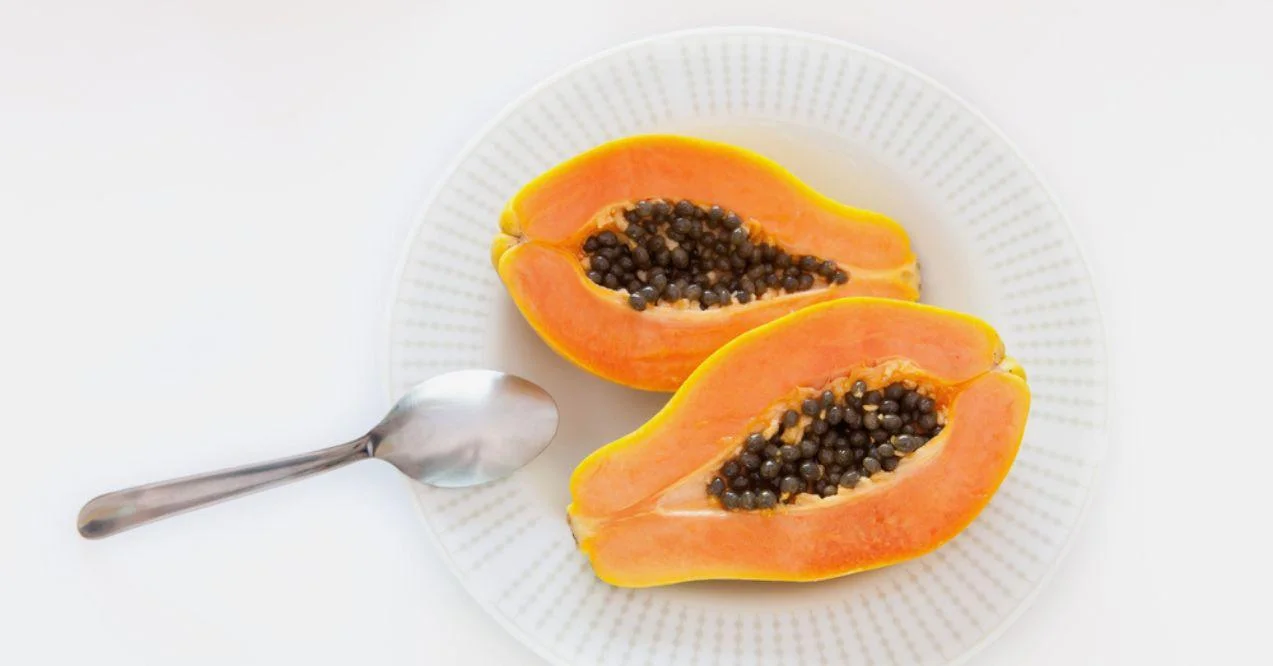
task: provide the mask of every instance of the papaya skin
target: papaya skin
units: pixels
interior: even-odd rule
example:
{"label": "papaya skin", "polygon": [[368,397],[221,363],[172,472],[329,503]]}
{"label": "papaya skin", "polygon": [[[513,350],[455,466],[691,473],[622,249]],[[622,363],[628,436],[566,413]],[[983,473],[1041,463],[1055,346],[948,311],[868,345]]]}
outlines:
{"label": "papaya skin", "polygon": [[[786,295],[725,309],[685,310],[662,308],[637,313],[626,303],[626,295],[594,284],[584,276],[577,259],[567,250],[536,243],[521,244],[505,252],[500,262],[500,274],[514,302],[537,333],[557,353],[594,374],[634,388],[663,391],[674,391],[695,368],[715,350],[741,333],[812,304],[833,300],[843,295],[853,282],[840,286]],[[855,285],[859,294],[901,299],[914,298],[914,291],[894,282],[874,282]]]}
{"label": "papaya skin", "polygon": [[[996,370],[974,379],[955,399],[951,409],[951,426],[920,452],[926,454],[922,459],[905,461],[889,479],[830,498],[776,509],[772,512],[647,511],[601,525],[579,544],[592,562],[598,577],[615,586],[642,587],[705,579],[815,581],[890,565],[934,550],[961,532],[985,507],[1012,465],[1028,409],[1028,389],[1019,377]],[[1012,446],[980,447],[985,437],[1006,438]],[[948,460],[960,460],[960,473],[950,473]]]}
{"label": "papaya skin", "polygon": [[[874,296],[915,301],[920,296],[917,262],[904,229],[886,216],[844,205],[820,194],[769,159],[737,147],[699,139],[665,135],[645,135],[610,142],[562,163],[527,184],[505,207],[491,250],[491,259],[515,304],[538,334],[558,353],[590,372],[621,384],[645,390],[672,391],[712,352],[741,333],[811,304],[848,296]],[[849,272],[849,282],[708,310],[661,305],[636,313],[626,303],[626,293],[595,286],[585,275],[579,246],[615,205],[653,196],[715,203],[741,212],[761,226],[765,238],[796,254],[814,254],[834,261]]]}
{"label": "papaya skin", "polygon": [[[821,254],[858,269],[887,270],[915,262],[910,246],[902,226],[884,215],[845,205],[817,192],[779,164],[755,152],[719,142],[674,135],[639,135],[610,142],[562,162],[530,182],[508,203],[501,216],[500,227],[504,234],[553,244],[577,239],[583,221],[591,219],[600,209],[618,202],[654,196],[675,200],[684,199],[707,201],[737,210],[763,223],[764,229],[778,239],[809,242],[807,246],[788,245],[793,252]],[[802,231],[809,227],[826,233],[824,238],[806,238]]]}
{"label": "papaya skin", "polygon": [[[746,333],[717,351],[693,374],[660,412],[635,432],[601,448],[584,460],[572,475],[569,520],[577,541],[601,579],[618,586],[641,587],[707,579],[814,581],[884,566],[925,554],[954,537],[980,513],[1007,474],[1018,450],[1031,398],[1018,363],[1004,356],[1001,341],[988,325],[972,317],[927,306],[882,299],[854,298],[815,305]],[[756,416],[796,386],[818,387],[837,377],[893,366],[903,367],[945,396],[946,429],[892,471],[878,473],[855,488],[830,498],[804,497],[771,510],[727,512],[705,494],[704,485],[721,458],[735,452]]]}

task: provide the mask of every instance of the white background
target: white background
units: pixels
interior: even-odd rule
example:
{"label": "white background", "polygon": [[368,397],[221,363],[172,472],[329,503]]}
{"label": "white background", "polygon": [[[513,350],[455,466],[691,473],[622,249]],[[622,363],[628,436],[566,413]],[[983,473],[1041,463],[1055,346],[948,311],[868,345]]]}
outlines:
{"label": "white background", "polygon": [[1071,552],[1033,607],[974,664],[1268,663],[1267,633],[1269,471],[1267,290],[1273,169],[1273,8],[1254,0],[925,1],[755,0],[600,2],[429,0],[189,0],[185,2],[0,0],[0,494],[0,664],[343,664],[538,663],[490,620],[450,577],[425,535],[406,489],[387,466],[369,463],[92,544],[72,529],[78,505],[94,494],[123,486],[302,450],[360,434],[384,409],[385,311],[395,263],[422,197],[468,140],[507,104],[541,78],[599,49],[668,29],[723,24],[771,25],[821,32],[872,47],[930,74],[970,101],[1015,140],[1060,198],[1098,277],[1110,344],[1115,438],[1092,505]]}

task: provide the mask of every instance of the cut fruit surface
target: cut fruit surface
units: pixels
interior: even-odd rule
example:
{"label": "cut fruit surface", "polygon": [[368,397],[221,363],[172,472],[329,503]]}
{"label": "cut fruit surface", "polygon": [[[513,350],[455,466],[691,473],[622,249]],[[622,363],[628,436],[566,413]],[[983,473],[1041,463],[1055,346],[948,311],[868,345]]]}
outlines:
{"label": "cut fruit surface", "polygon": [[1030,397],[1020,366],[1005,357],[999,338],[989,326],[972,317],[927,306],[874,298],[851,298],[813,306],[741,335],[707,359],[656,416],[635,432],[596,451],[579,465],[572,477],[569,517],[576,539],[602,580],[624,586],[644,586],[713,578],[816,580],[883,566],[928,552],[956,535],[981,511],[1008,472],[1021,440]]}
{"label": "cut fruit surface", "polygon": [[609,143],[561,164],[526,186],[507,206],[501,218],[501,232],[492,243],[492,259],[515,304],[543,339],[562,355],[595,374],[626,385],[651,390],[674,390],[704,358],[740,333],[811,304],[860,294],[915,301],[920,293],[915,256],[903,228],[885,216],[843,205],[819,194],[764,157],[724,144],[677,136],[641,136]]}

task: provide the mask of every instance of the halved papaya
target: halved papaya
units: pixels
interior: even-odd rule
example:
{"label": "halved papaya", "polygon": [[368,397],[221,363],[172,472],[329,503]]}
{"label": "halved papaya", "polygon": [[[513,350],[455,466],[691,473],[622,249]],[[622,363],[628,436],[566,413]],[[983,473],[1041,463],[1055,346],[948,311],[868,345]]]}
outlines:
{"label": "halved papaya", "polygon": [[703,579],[818,580],[889,565],[933,550],[965,528],[985,506],[1010,469],[1024,431],[1030,396],[1022,368],[1006,356],[998,335],[977,318],[929,306],[876,298],[849,298],[812,306],[739,336],[709,357],[649,423],[589,455],[573,472],[568,518],[577,542],[602,580],[618,586],[640,587]]}
{"label": "halved papaya", "polygon": [[867,295],[914,300],[920,295],[916,259],[904,228],[885,216],[841,204],[819,194],[769,159],[733,146],[680,136],[650,135],[610,142],[565,162],[529,183],[509,202],[501,218],[501,231],[492,244],[492,259],[515,304],[539,335],[561,355],[599,376],[640,389],[672,391],[714,350],[743,332],[808,305],[846,296]]}

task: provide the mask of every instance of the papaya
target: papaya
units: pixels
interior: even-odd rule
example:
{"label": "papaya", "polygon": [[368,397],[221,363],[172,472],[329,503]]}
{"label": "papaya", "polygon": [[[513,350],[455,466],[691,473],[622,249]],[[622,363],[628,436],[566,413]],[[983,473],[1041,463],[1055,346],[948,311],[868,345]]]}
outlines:
{"label": "papaya", "polygon": [[698,367],[653,418],[630,434],[596,450],[579,464],[571,477],[568,519],[575,539],[599,578],[618,587],[642,587],[705,579],[814,581],[881,567],[922,555],[954,537],[978,515],[1008,473],[1022,438],[1031,397],[1022,368],[1008,356],[994,329],[976,318],[926,305],[876,298],[847,298],[811,306],[744,333],[720,348]]}
{"label": "papaya", "polygon": [[843,205],[818,193],[777,164],[755,153],[722,143],[671,135],[646,135],[610,142],[566,161],[527,184],[505,205],[491,258],[511,298],[535,331],[559,354],[598,376],[635,388],[673,392],[709,354],[743,332],[811,304],[858,294],[916,301],[920,295],[917,262],[904,228],[884,215]]}

